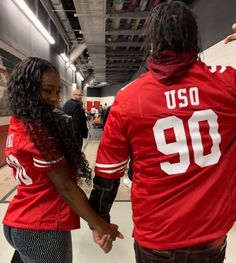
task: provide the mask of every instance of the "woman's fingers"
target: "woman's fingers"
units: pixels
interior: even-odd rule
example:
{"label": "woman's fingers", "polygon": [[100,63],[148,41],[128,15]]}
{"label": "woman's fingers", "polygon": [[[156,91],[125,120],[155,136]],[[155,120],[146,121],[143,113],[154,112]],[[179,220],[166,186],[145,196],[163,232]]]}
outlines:
{"label": "woman's fingers", "polygon": [[108,234],[104,235],[101,239],[101,241],[99,245],[103,250],[106,254],[107,253],[112,249],[112,240],[110,235],[109,234],[107,235]]}
{"label": "woman's fingers", "polygon": [[99,234],[95,231],[93,231],[93,236],[95,243],[99,245],[103,250],[106,254],[107,253],[112,249],[112,239],[110,234],[106,234],[102,235]]}

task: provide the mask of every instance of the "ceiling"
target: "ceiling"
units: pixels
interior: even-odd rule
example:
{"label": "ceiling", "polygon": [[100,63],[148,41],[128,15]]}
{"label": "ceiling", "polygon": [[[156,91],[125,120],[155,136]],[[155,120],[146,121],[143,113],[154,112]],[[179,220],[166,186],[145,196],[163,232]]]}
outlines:
{"label": "ceiling", "polygon": [[[151,11],[161,0],[41,0],[42,4],[46,7],[48,12],[56,23],[59,31],[65,41],[68,56],[70,60],[69,64],[74,63],[76,67],[82,74],[85,80],[84,82],[97,87],[109,84],[123,83],[129,81],[142,70],[146,56],[146,52],[144,46],[144,37],[143,33],[145,23]],[[191,3],[194,1],[189,0],[184,2]]]}

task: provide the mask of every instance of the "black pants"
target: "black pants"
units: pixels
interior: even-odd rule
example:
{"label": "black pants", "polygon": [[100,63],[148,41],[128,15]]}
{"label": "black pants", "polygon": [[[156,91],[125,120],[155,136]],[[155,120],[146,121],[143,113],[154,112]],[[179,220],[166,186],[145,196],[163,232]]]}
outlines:
{"label": "black pants", "polygon": [[12,258],[11,263],[24,263],[20,256],[19,252],[15,250],[15,251]]}
{"label": "black pants", "polygon": [[219,249],[215,249],[208,247],[202,248],[198,250],[191,248],[192,247],[173,250],[165,251],[148,249],[140,247],[135,241],[134,245],[136,260],[137,263],[223,263],[225,258],[226,242]]}
{"label": "black pants", "polygon": [[77,145],[80,149],[81,150],[82,150],[83,144],[83,137],[79,136],[81,137],[77,137],[76,139]]}
{"label": "black pants", "polygon": [[128,170],[127,174],[129,179],[131,180],[129,181],[132,181],[133,175],[132,163],[132,159],[130,159],[129,164]]}

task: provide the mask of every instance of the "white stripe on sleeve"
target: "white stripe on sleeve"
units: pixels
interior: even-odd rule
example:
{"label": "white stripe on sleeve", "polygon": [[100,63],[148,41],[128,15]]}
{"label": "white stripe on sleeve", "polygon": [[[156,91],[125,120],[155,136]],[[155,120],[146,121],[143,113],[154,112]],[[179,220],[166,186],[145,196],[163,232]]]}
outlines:
{"label": "white stripe on sleeve", "polygon": [[118,167],[124,164],[126,165],[128,161],[128,159],[126,160],[118,163],[112,164],[106,164],[96,163],[96,167],[103,168],[113,168]]}
{"label": "white stripe on sleeve", "polygon": [[64,159],[64,156],[61,156],[61,157],[55,160],[47,161],[40,160],[35,158],[33,158],[34,164],[36,167],[48,167],[52,164],[55,164],[59,162]]}
{"label": "white stripe on sleeve", "polygon": [[117,172],[124,172],[127,165],[127,164],[124,165],[120,167],[115,169],[110,170],[112,169],[105,170],[99,169],[97,169],[97,171],[105,173],[110,174]]}

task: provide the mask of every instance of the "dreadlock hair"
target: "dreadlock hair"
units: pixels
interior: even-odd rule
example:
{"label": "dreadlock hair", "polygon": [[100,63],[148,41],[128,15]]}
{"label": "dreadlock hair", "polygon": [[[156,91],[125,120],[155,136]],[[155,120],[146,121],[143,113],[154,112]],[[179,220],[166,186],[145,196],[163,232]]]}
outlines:
{"label": "dreadlock hair", "polygon": [[161,1],[153,10],[149,20],[148,19],[146,30],[146,44],[147,50],[151,53],[150,56],[155,56],[159,52],[166,50],[170,50],[179,53],[187,52],[189,51],[198,53],[200,51],[199,44],[199,37],[198,28],[195,17],[191,11],[183,1],[168,0],[166,1]]}
{"label": "dreadlock hair", "polygon": [[54,139],[59,151],[62,153],[67,161],[68,168],[77,171],[77,177],[85,177],[87,183],[91,181],[91,170],[84,154],[80,151],[73,134],[72,125],[68,116],[59,111],[53,111],[49,106],[45,104],[41,97],[39,92],[41,88],[41,82],[43,74],[50,72],[54,72],[59,74],[56,68],[46,60],[35,57],[30,57],[17,64],[10,77],[8,85],[8,93],[10,108],[14,116],[22,120],[25,126],[27,132],[38,150],[42,153],[43,157],[49,158],[52,154],[52,144],[47,140],[50,135]]}

